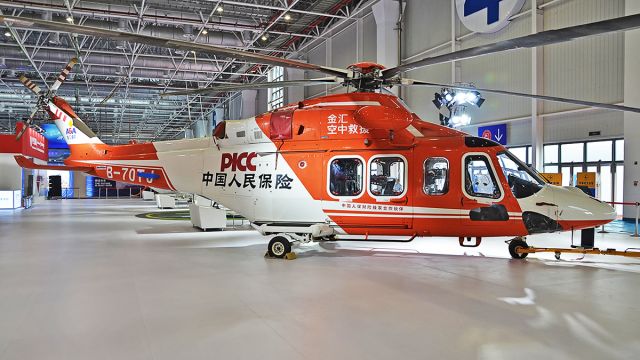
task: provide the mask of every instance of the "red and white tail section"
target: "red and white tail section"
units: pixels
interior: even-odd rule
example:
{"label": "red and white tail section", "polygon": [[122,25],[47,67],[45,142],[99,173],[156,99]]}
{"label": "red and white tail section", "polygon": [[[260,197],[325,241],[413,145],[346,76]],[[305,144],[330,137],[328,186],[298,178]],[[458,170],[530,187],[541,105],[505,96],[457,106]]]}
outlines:
{"label": "red and white tail section", "polygon": [[48,111],[65,140],[70,147],[73,145],[88,144],[104,144],[91,129],[77,116],[68,103],[60,98],[54,96],[53,100],[48,103]]}

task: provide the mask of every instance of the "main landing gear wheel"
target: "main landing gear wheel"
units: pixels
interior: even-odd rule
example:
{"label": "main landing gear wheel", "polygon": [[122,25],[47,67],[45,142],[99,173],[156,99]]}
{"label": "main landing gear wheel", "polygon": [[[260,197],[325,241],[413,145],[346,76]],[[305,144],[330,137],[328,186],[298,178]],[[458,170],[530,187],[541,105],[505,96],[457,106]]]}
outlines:
{"label": "main landing gear wheel", "polygon": [[510,255],[515,259],[523,259],[527,257],[529,253],[518,253],[519,248],[520,249],[525,249],[529,248],[528,244],[523,240],[518,238],[511,240],[508,247]]}
{"label": "main landing gear wheel", "polygon": [[269,241],[268,248],[268,256],[278,258],[283,258],[291,252],[291,245],[290,241],[286,238],[282,236],[276,236]]}

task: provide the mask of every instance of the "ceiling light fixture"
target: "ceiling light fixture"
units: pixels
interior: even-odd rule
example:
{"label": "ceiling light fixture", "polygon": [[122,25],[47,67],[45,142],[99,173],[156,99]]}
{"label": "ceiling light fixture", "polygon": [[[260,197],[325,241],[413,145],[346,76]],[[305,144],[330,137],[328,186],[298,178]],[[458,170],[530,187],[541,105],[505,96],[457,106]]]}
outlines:
{"label": "ceiling light fixture", "polygon": [[207,35],[208,34],[208,30],[205,28],[203,28],[201,32],[203,35]]}
{"label": "ceiling light fixture", "polygon": [[217,6],[219,7],[215,10],[219,13],[222,13],[224,10],[222,6]]}
{"label": "ceiling light fixture", "polygon": [[291,20],[291,16],[290,14],[286,14],[284,17],[285,20],[287,21]]}
{"label": "ceiling light fixture", "polygon": [[262,41],[266,41],[268,40],[268,36],[266,35],[262,35],[261,39]]}
{"label": "ceiling light fixture", "polygon": [[73,23],[74,21],[73,17],[70,15],[66,17],[66,21],[70,23]]}

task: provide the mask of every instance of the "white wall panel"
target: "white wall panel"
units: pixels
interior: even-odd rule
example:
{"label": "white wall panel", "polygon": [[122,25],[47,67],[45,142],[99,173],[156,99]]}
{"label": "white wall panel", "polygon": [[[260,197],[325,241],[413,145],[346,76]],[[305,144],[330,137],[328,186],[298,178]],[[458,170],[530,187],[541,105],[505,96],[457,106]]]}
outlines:
{"label": "white wall panel", "polygon": [[332,38],[331,66],[339,68],[345,68],[354,63],[357,62],[357,24],[354,22],[338,34]]}
{"label": "white wall panel", "polygon": [[[327,63],[326,43],[323,43],[318,46],[312,49],[308,53],[308,61],[313,64],[320,65],[331,65]],[[326,88],[325,85],[317,85],[319,86],[305,87],[305,98],[313,97],[324,92]],[[304,73],[306,73],[306,77],[310,78],[322,77],[327,76],[321,73],[308,71]]]}
{"label": "white wall panel", "polygon": [[[521,49],[493,55],[479,57],[466,60],[460,62],[460,80],[464,83],[473,83],[478,87],[523,92],[527,93],[531,92],[531,49]],[[480,109],[474,111],[473,121],[477,123],[527,116],[531,115],[531,103],[529,99],[489,94],[482,94],[487,100]],[[468,48],[496,42],[516,37],[528,35],[531,30],[531,19],[529,14],[516,19],[505,29],[493,34],[474,34],[460,42],[460,48]]]}
{"label": "white wall panel", "polygon": [[451,39],[451,0],[433,0],[429,1],[419,0],[407,0],[405,9],[404,44],[404,57],[408,57],[414,55],[442,44]]}
{"label": "white wall panel", "polygon": [[[623,101],[624,55],[624,33],[594,37],[577,41],[544,47],[545,74],[544,72],[545,94],[555,96],[576,98],[600,102],[615,103]],[[544,9],[544,24],[545,30],[554,29],[602,20],[624,15],[624,0],[566,0]],[[543,105],[545,113],[577,108],[578,106],[547,102]]]}
{"label": "white wall panel", "polygon": [[370,13],[363,17],[362,34],[358,34],[360,37],[360,39],[363,43],[363,50],[362,61],[376,62],[377,57],[376,53],[377,49],[376,32],[376,25],[374,16]]}
{"label": "white wall panel", "polygon": [[544,138],[546,143],[553,142],[560,142],[574,140],[580,140],[589,138],[589,132],[594,131],[601,131],[601,138],[622,137],[624,132],[624,113],[615,111],[602,110],[580,112],[558,116],[547,117],[545,120]]}
{"label": "white wall panel", "polygon": [[[402,89],[401,94],[407,105],[423,120],[435,123],[439,123],[438,111],[432,102],[434,98],[434,93],[440,90],[439,88],[429,87],[412,87]],[[449,64],[441,64],[408,72],[406,76],[412,78],[440,83],[449,83],[451,79],[451,68]],[[432,53],[431,55],[447,54],[448,50]]]}

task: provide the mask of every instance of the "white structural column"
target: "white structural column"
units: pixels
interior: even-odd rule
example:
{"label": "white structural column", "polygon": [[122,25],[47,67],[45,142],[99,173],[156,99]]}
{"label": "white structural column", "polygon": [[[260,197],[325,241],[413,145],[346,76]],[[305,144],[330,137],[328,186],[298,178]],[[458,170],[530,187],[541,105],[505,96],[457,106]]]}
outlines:
{"label": "white structural column", "polygon": [[242,104],[241,118],[244,119],[252,117],[256,115],[256,110],[257,104],[256,102],[257,90],[244,90],[241,92]]}
{"label": "white structural column", "polygon": [[[398,0],[382,0],[372,6],[372,10],[376,24],[377,48],[377,63],[389,68],[399,65],[399,43],[397,25],[400,14],[400,6]],[[393,88],[393,92],[397,94],[397,88]]]}
{"label": "white structural column", "polygon": [[[543,167],[544,161],[543,157],[544,139],[544,121],[542,116],[539,115],[542,113],[542,102],[532,98],[531,103],[531,132],[532,154],[531,164],[540,171],[543,171]],[[532,71],[531,75],[532,87],[532,94],[540,94],[544,92],[543,74],[544,68],[543,47],[532,48]],[[537,0],[531,1],[531,12],[532,16],[531,23],[531,29],[532,35],[543,30],[543,17],[542,10],[537,9]]]}
{"label": "white structural column", "polygon": [[[624,202],[640,202],[640,114],[635,113],[625,112],[624,129],[625,148],[624,179]],[[625,32],[625,73],[624,100],[626,106],[640,107],[640,68],[637,61],[640,57],[640,30],[634,30]],[[626,14],[628,15],[640,13],[640,0],[626,0]],[[635,218],[635,208],[632,206],[624,206],[624,218]]]}

